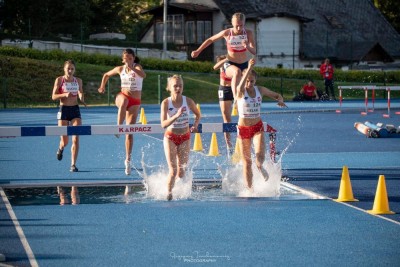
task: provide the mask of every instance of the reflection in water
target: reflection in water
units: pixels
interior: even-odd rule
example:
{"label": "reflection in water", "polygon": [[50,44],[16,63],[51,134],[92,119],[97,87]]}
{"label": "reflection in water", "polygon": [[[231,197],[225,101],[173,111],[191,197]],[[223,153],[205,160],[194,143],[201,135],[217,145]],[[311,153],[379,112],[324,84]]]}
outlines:
{"label": "reflection in water", "polygon": [[[147,203],[162,201],[166,201],[166,198],[159,199],[149,194],[144,185],[136,184],[131,184],[129,195],[125,195],[126,185],[88,186],[79,186],[79,192],[77,186],[69,186],[22,188],[3,188],[12,206],[51,205],[62,205],[67,206],[77,204],[124,204]],[[231,192],[230,188],[226,188],[223,180],[222,183],[214,183],[206,185],[194,185],[189,196],[176,201],[233,201],[250,199],[246,196],[237,196],[237,192]],[[258,195],[253,197],[259,198],[260,197],[272,200],[289,200],[310,199],[310,197],[302,194],[287,187],[281,186],[278,194],[273,197],[269,197]]]}
{"label": "reflection in water", "polygon": [[64,205],[72,203],[72,205],[75,205],[80,204],[80,198],[78,189],[76,186],[72,186],[70,191],[70,195],[71,201],[69,200],[68,196],[65,191],[64,187],[58,186],[57,187],[57,192],[59,196],[60,200],[60,205]]}

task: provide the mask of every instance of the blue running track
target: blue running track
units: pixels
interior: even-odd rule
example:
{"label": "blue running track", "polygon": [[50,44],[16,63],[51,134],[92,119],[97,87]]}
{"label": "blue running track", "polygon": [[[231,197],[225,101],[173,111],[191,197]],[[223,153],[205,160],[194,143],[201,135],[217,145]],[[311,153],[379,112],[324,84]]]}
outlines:
{"label": "blue running track", "polygon": [[[354,122],[370,121],[400,126],[400,101],[393,100],[390,118],[382,117],[387,111],[385,101],[376,101],[374,112],[364,116],[359,113],[364,111],[363,101],[344,101],[341,114],[335,113],[339,102],[288,103],[289,109],[279,109],[271,103],[263,103],[263,120],[277,129],[277,146],[282,172],[281,195],[269,197],[242,197],[226,193],[218,186],[194,186],[191,197],[170,202],[148,198],[143,187],[134,187],[132,195],[124,196],[125,184],[138,185],[144,176],[150,176],[166,168],[161,134],[136,134],[132,161],[135,168],[130,176],[124,175],[124,137],[116,138],[112,135],[81,136],[81,145],[77,164],[79,172],[70,174],[70,145],[64,151],[64,160],[56,161],[56,153],[59,140],[57,136],[37,137],[0,138],[0,253],[6,257],[4,264],[14,266],[187,266],[194,263],[198,266],[313,266],[400,266],[400,138],[367,138],[354,128]],[[227,161],[225,144],[222,133],[217,133],[220,157],[207,157],[212,133],[202,133],[202,141],[205,153],[191,152],[191,159],[194,182],[208,181],[221,182],[221,168],[231,168]],[[0,126],[41,126],[56,125],[56,108],[42,109],[18,109],[0,110]],[[109,125],[116,123],[116,107],[90,107],[81,109],[84,125]],[[395,215],[371,215],[365,211],[373,208],[379,175],[384,175],[390,209]],[[348,167],[353,193],[358,202],[339,203],[332,200],[338,197],[343,165]],[[222,123],[218,104],[201,105],[202,123]],[[80,203],[61,205],[56,186],[64,187],[71,203],[70,186],[78,186],[80,195]],[[159,124],[159,105],[144,105],[148,124]]]}

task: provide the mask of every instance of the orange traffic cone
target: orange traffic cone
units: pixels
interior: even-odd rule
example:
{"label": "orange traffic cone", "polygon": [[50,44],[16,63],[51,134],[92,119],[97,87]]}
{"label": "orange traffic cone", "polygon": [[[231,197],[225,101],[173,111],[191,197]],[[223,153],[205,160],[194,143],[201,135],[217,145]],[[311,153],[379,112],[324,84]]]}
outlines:
{"label": "orange traffic cone", "polygon": [[354,198],[352,190],[349,174],[347,165],[343,167],[342,175],[341,179],[339,192],[338,199],[335,199],[335,201],[342,202],[347,202],[358,201],[358,200]]}
{"label": "orange traffic cone", "polygon": [[200,133],[195,133],[195,137],[194,142],[193,151],[203,151],[202,141],[201,138]]}
{"label": "orange traffic cone", "polygon": [[240,162],[241,160],[241,154],[239,142],[239,138],[236,138],[236,141],[235,148],[234,152],[232,156],[232,160],[231,160],[233,164],[236,164]]}
{"label": "orange traffic cone", "polygon": [[212,136],[209,152],[208,156],[220,156],[218,148],[216,133],[213,133]]}
{"label": "orange traffic cone", "polygon": [[395,214],[395,212],[391,211],[390,212],[389,206],[387,193],[386,188],[385,179],[384,175],[380,175],[377,187],[376,193],[372,210],[368,210],[367,212],[371,214]]}

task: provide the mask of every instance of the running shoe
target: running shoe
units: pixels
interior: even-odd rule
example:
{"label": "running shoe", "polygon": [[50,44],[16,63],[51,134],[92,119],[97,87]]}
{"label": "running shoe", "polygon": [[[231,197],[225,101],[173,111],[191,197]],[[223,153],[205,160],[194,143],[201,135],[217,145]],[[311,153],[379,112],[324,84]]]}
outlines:
{"label": "running shoe", "polygon": [[172,193],[168,193],[167,198],[168,201],[171,201],[173,198]]}
{"label": "running shoe", "polygon": [[228,157],[231,159],[235,153],[235,149],[233,147],[229,147],[231,148],[228,148]]}
{"label": "running shoe", "polygon": [[72,165],[70,169],[70,172],[78,172],[78,168],[74,165]]}
{"label": "running shoe", "polygon": [[57,152],[57,158],[60,162],[62,160],[63,156],[63,150],[59,148]]}
{"label": "running shoe", "polygon": [[126,175],[130,175],[131,173],[131,162],[127,160],[125,160],[125,173]]}

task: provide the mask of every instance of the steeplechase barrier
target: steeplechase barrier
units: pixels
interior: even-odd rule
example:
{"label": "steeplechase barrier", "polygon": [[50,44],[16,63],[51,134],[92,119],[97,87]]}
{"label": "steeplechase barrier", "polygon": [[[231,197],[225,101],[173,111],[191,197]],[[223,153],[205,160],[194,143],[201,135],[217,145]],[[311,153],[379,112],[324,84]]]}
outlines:
{"label": "steeplechase barrier", "polygon": [[[80,135],[112,135],[135,134],[163,134],[165,131],[160,124],[147,124],[143,125],[136,124],[132,125],[92,125],[70,126],[8,126],[0,127],[0,138],[25,137],[61,136]],[[197,133],[206,133],[227,132],[232,133],[237,132],[237,123],[202,123],[204,124],[199,124]],[[277,130],[268,124],[264,122],[264,132],[269,133],[269,139],[270,157],[275,163],[276,153],[276,136]]]}
{"label": "steeplechase barrier", "polygon": [[[92,125],[70,126],[4,126],[0,127],[0,137],[16,137],[49,136],[72,135],[105,135],[128,134],[160,134],[166,131],[162,128],[160,124],[151,124],[141,125],[135,124],[133,125]],[[197,133],[231,132],[237,132],[237,123],[204,123],[199,125]],[[273,127],[265,123],[264,126],[265,132],[271,133],[275,133],[276,131]]]}
{"label": "steeplechase barrier", "polygon": [[[389,118],[391,116],[390,105],[390,92],[393,91],[400,91],[400,86],[380,86],[370,85],[366,86],[362,85],[355,85],[353,86],[338,86],[339,94],[339,109],[336,110],[336,113],[341,113],[342,111],[343,95],[343,90],[353,90],[358,89],[364,90],[365,94],[364,95],[365,111],[361,112],[361,115],[367,115],[369,111],[370,112],[374,112],[375,107],[375,90],[386,90],[387,94],[387,114],[383,114],[383,117]],[[369,102],[369,98],[368,93],[369,89],[371,91],[371,95],[372,109],[368,109]],[[396,111],[396,115],[400,115],[400,113]]]}

